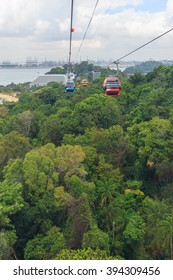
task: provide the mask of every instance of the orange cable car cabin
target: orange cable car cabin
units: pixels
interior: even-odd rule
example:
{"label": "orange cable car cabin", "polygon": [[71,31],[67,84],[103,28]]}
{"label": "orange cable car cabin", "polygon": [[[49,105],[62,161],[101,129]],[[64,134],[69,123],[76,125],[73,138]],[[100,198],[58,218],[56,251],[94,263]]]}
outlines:
{"label": "orange cable car cabin", "polygon": [[87,79],[83,79],[81,82],[81,83],[83,87],[87,87],[88,85],[88,80]]}

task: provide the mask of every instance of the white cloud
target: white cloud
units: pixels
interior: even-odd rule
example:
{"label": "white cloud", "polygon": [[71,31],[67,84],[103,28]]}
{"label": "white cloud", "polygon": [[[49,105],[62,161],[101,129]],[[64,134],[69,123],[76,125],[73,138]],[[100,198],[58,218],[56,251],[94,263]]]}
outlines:
{"label": "white cloud", "polygon": [[[18,57],[18,60],[24,59],[29,56],[45,57],[59,59],[68,57],[70,26],[71,0],[65,0],[0,0],[0,62],[8,58],[13,60]],[[86,57],[93,59],[98,56],[105,59],[112,57],[115,59],[136,48],[171,28],[173,24],[173,0],[168,0],[166,9],[164,11],[152,13],[138,10],[138,6],[144,0],[122,0],[116,1],[108,0],[106,1],[99,1],[93,20],[87,34],[86,38],[79,54],[79,58],[87,59]],[[94,8],[96,1],[90,0],[76,0],[74,3],[73,24],[75,31],[73,34],[72,51],[72,57],[75,57]],[[171,41],[173,34],[169,34],[141,51],[128,58],[129,60],[134,59],[148,59],[152,57],[155,59],[172,58]],[[5,46],[9,41],[9,45],[5,48]],[[166,53],[163,49],[166,48]]]}

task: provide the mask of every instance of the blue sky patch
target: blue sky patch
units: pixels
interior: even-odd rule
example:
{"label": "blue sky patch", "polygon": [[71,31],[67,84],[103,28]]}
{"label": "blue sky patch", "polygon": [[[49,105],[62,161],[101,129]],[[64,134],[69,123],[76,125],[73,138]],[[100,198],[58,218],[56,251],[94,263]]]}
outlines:
{"label": "blue sky patch", "polygon": [[162,11],[166,9],[167,0],[144,0],[142,4],[139,5],[135,8],[138,10],[152,12],[158,12]]}
{"label": "blue sky patch", "polygon": [[107,14],[114,14],[119,13],[127,9],[132,8],[139,11],[150,12],[152,13],[157,12],[164,11],[166,8],[167,0],[144,0],[143,3],[136,6],[132,4],[130,4],[126,6],[120,7],[116,9],[113,9],[109,8],[104,12]]}

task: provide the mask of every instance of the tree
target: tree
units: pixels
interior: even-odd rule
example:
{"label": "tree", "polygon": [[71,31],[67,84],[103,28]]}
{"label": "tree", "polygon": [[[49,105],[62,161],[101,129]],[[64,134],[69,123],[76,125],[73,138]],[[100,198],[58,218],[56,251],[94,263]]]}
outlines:
{"label": "tree", "polygon": [[31,146],[27,137],[20,133],[15,131],[13,131],[1,138],[0,143],[0,164],[1,172],[3,168],[7,163],[9,159],[24,158],[25,154],[31,149]]}
{"label": "tree", "polygon": [[8,115],[9,111],[9,109],[3,106],[0,106],[0,117],[4,118]]}
{"label": "tree", "polygon": [[98,193],[100,197],[100,201],[101,205],[109,205],[111,202],[119,193],[118,191],[120,188],[119,184],[115,183],[112,178],[108,178],[110,179],[102,179],[102,182],[100,179],[97,183],[97,193]]}
{"label": "tree", "polygon": [[33,93],[34,96],[39,98],[41,100],[46,104],[54,104],[54,102],[55,102],[57,98],[55,90],[50,86],[45,86],[47,87],[44,87],[40,89],[39,89]]}
{"label": "tree", "polygon": [[67,249],[61,250],[59,254],[57,254],[55,259],[58,260],[106,260],[117,259],[121,259],[119,258],[114,258],[107,255],[106,251],[101,250],[97,248],[96,250],[90,249],[92,248],[89,248],[85,249],[71,250]]}
{"label": "tree", "polygon": [[60,231],[60,229],[55,226],[54,226],[47,232],[45,236],[39,234],[33,239],[28,241],[25,250],[25,259],[47,260],[52,259],[54,258],[59,251],[66,248],[65,240],[63,235]]}
{"label": "tree", "polygon": [[[39,107],[39,110],[35,110],[35,111],[28,110],[21,112],[17,114],[13,114],[12,117],[11,115],[7,121],[5,129],[4,128],[5,133],[8,133],[13,130],[17,131],[22,134],[26,136],[26,137],[30,137],[30,139],[32,139],[36,137],[39,131],[40,123],[41,125],[43,118],[44,120],[44,115],[42,111],[42,107],[44,107],[44,112],[46,115],[46,105],[43,105]],[[50,113],[50,108],[48,108],[48,109]]]}
{"label": "tree", "polygon": [[165,161],[169,160],[169,154],[172,141],[172,136],[173,132],[171,124],[169,120],[162,119],[155,117],[150,121],[141,123],[130,128],[128,130],[131,143],[135,144],[139,157],[143,157],[151,161],[158,162]]}
{"label": "tree", "polygon": [[84,178],[86,174],[86,172],[84,168],[84,164],[83,163],[85,158],[85,154],[81,146],[77,145],[71,146],[73,145],[62,145],[61,147],[57,147],[55,164],[55,168],[56,168],[60,175],[60,183],[62,179],[63,180],[65,175],[67,176],[71,176],[74,174],[78,175],[80,178]]}
{"label": "tree", "polygon": [[130,82],[131,83],[135,86],[141,83],[144,83],[145,81],[145,76],[139,73],[135,73],[134,75],[130,76],[129,80]]}
{"label": "tree", "polygon": [[[148,122],[141,122],[143,123],[133,125],[132,127],[128,128],[128,139],[129,145],[133,152],[136,158],[135,163],[135,174],[137,179],[141,178],[147,181],[154,181],[153,191],[160,192],[156,184],[158,181],[158,177],[156,171],[159,170],[159,166],[165,165],[169,166],[169,163],[172,159],[171,146],[172,148],[172,139],[173,133],[172,126],[170,121],[166,119],[161,119],[156,117]],[[149,185],[146,191],[149,192]],[[153,166],[149,165],[152,161]],[[167,167],[165,171],[167,174]],[[163,175],[163,169],[162,172]]]}
{"label": "tree", "polygon": [[70,248],[73,249],[77,249],[81,248],[82,241],[83,237],[83,235],[89,228],[90,223],[92,218],[91,214],[91,210],[89,204],[87,195],[84,192],[78,199],[74,199],[69,211],[68,219],[66,225],[66,232],[68,232],[68,243]]}
{"label": "tree", "polygon": [[14,251],[13,246],[16,241],[17,237],[15,231],[13,230],[1,230],[0,233],[0,260],[7,260],[16,259],[16,256]]}
{"label": "tree", "polygon": [[106,162],[105,155],[102,154],[98,155],[98,162],[93,173],[92,181],[97,182],[99,180],[112,178],[114,180],[120,183],[122,182],[122,176],[119,168],[114,168],[112,164],[107,161]]}
{"label": "tree", "polygon": [[144,241],[145,227],[145,223],[143,219],[138,213],[136,213],[129,215],[129,216],[126,222],[127,222],[126,226],[123,232],[123,235],[125,239],[124,249],[126,256],[127,259],[139,259],[137,258],[141,259],[144,255],[146,258],[146,253],[144,247]]}
{"label": "tree", "polygon": [[24,134],[25,136],[29,136],[31,130],[32,118],[32,114],[30,110],[26,110],[28,111],[25,111],[12,117],[11,118],[8,124],[8,129],[12,129],[18,131],[20,133]]}
{"label": "tree", "polygon": [[96,186],[97,197],[98,207],[98,221],[99,227],[106,231],[110,233],[112,225],[112,217],[111,213],[110,208],[113,202],[120,194],[120,187],[119,182],[118,182],[112,178],[106,179],[108,178],[101,178],[103,179],[97,181]]}
{"label": "tree", "polygon": [[114,125],[118,124],[120,120],[121,112],[116,100],[107,98],[103,95],[98,94],[94,94],[90,97],[89,97],[77,104],[76,104],[70,119],[68,120],[70,121],[72,130],[70,132],[80,134],[78,133],[83,133],[86,128],[98,127],[99,128],[107,128],[113,125]]}
{"label": "tree", "polygon": [[161,221],[159,221],[158,226],[159,235],[163,236],[162,237],[161,240],[161,245],[160,243],[161,248],[168,249],[168,254],[170,259],[172,260],[173,258],[173,213],[170,213],[170,215],[165,215]]}
{"label": "tree", "polygon": [[131,242],[135,242],[139,241],[143,238],[145,230],[145,225],[143,220],[142,217],[137,214],[133,214],[135,215],[131,215],[124,231],[123,234],[125,238],[126,239]]}
{"label": "tree", "polygon": [[108,255],[109,253],[109,238],[108,234],[104,232],[98,228],[95,228],[88,231],[89,232],[84,233],[82,243],[82,248],[90,248],[94,250],[96,250],[98,247],[101,250],[106,251]]}
{"label": "tree", "polygon": [[157,199],[154,200],[148,197],[146,197],[143,201],[143,206],[142,204],[141,212],[145,220],[146,225],[145,240],[145,247],[147,252],[148,252],[152,259],[164,259],[171,258],[172,254],[172,210],[166,200],[162,200],[160,201]]}
{"label": "tree", "polygon": [[[36,200],[40,198],[40,196],[43,196],[45,191],[47,190],[51,190],[53,187],[53,179],[55,167],[54,163],[52,159],[50,156],[43,153],[41,148],[33,150],[26,154],[25,158],[23,162],[23,172],[25,183],[27,188],[28,198]],[[47,150],[52,149],[52,147],[48,146],[47,145]]]}
{"label": "tree", "polygon": [[63,209],[71,206],[73,202],[73,198],[69,193],[64,191],[64,187],[63,186],[59,186],[55,188],[54,195],[55,205],[58,210],[63,211]]}
{"label": "tree", "polygon": [[41,128],[40,129],[39,136],[41,139],[42,143],[46,144],[46,143],[50,142],[55,144],[56,145],[60,145],[61,142],[64,134],[71,130],[70,126],[69,125],[69,118],[71,115],[71,110],[67,108],[61,108],[56,114],[52,114],[47,118],[45,120],[42,124]]}
{"label": "tree", "polygon": [[126,160],[128,153],[129,155],[129,148],[127,142],[125,138],[125,134],[122,127],[119,125],[114,125],[109,128],[107,132],[107,143],[109,159],[111,163],[115,166],[120,168],[121,166],[125,165],[125,158]]}
{"label": "tree", "polygon": [[92,182],[88,182],[82,179],[76,175],[72,175],[71,177],[67,177],[65,178],[66,188],[67,188],[69,193],[75,198],[78,198],[84,193],[88,195],[88,199],[91,205],[93,205],[94,201],[96,197],[96,188],[94,183]]}
{"label": "tree", "polygon": [[10,224],[10,217],[20,210],[23,207],[24,203],[22,195],[22,186],[21,184],[14,181],[12,182],[8,182],[8,180],[4,180],[4,181],[0,183],[0,226],[3,227]]}
{"label": "tree", "polygon": [[168,203],[168,201],[163,199],[164,200],[159,201],[158,199],[156,200],[152,200],[152,199],[148,197],[147,196],[143,202],[143,208],[141,209],[147,226],[147,230],[145,234],[146,246],[147,251],[151,254],[152,258],[160,259],[172,259],[173,255],[173,249],[172,251],[173,241],[173,232],[172,234],[173,226],[173,216],[172,209]]}

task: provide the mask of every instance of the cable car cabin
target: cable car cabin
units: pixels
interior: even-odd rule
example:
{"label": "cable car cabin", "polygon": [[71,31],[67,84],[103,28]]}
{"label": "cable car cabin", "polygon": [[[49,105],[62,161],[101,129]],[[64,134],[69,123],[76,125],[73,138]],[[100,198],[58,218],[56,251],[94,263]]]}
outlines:
{"label": "cable car cabin", "polygon": [[83,79],[81,82],[81,83],[83,87],[87,87],[88,85],[88,80],[87,79]]}
{"label": "cable car cabin", "polygon": [[104,92],[106,96],[116,96],[120,95],[121,85],[119,78],[115,77],[109,77],[105,79],[103,85]]}
{"label": "cable car cabin", "polygon": [[80,81],[80,77],[77,77],[76,80],[77,83],[80,83],[81,79]]}
{"label": "cable car cabin", "polygon": [[73,80],[68,80],[65,86],[66,93],[67,92],[74,92],[75,90],[75,84]]}

